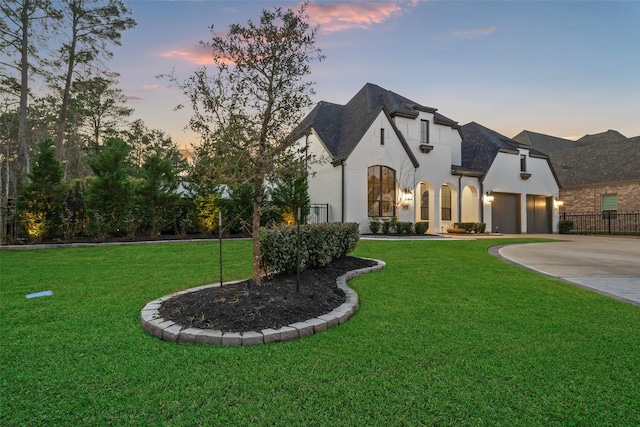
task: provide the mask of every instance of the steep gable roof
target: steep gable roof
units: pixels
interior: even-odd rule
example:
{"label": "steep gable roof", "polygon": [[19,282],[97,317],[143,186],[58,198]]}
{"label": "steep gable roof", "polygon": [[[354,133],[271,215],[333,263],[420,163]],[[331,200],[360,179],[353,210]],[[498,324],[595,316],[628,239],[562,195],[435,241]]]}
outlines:
{"label": "steep gable roof", "polygon": [[426,107],[411,100],[374,84],[367,83],[360,90],[345,106],[321,101],[305,118],[296,129],[296,134],[303,134],[308,128],[313,128],[319,136],[335,162],[339,162],[346,159],[360,141],[376,118],[383,112],[388,118],[393,130],[402,144],[414,167],[418,167],[418,162],[402,133],[398,130],[393,120],[395,116],[416,119],[421,111],[433,114],[436,123],[459,129],[458,123],[438,113],[435,108]]}
{"label": "steep gable roof", "polygon": [[513,137],[513,140],[518,142],[527,145],[544,153],[548,154],[553,152],[576,148],[582,146],[583,144],[578,142],[562,138],[547,135],[526,130]]}
{"label": "steep gable roof", "polygon": [[462,142],[462,167],[467,169],[481,172],[486,175],[495,158],[499,152],[505,152],[515,154],[519,153],[518,149],[523,148],[528,149],[530,156],[545,158],[549,158],[545,154],[515,140],[498,133],[475,122],[471,122],[461,127],[463,137]]}
{"label": "steep gable roof", "polygon": [[632,138],[605,143],[593,143],[576,149],[551,153],[550,158],[562,187],[567,187],[608,183],[640,180],[640,136]]}

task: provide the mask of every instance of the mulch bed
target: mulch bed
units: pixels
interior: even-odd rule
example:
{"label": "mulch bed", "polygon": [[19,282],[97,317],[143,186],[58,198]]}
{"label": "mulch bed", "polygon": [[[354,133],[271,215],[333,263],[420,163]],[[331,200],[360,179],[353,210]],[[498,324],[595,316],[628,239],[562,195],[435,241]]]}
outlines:
{"label": "mulch bed", "polygon": [[304,270],[299,276],[299,291],[296,290],[296,274],[287,274],[277,275],[258,286],[252,285],[250,280],[218,287],[213,287],[177,296],[163,302],[160,307],[159,312],[162,317],[184,327],[220,330],[224,332],[234,332],[257,331],[270,328],[275,329],[294,323],[311,319],[330,312],[345,302],[345,293],[336,286],[336,278],[349,271],[376,265],[375,261],[352,257],[345,257],[334,261],[324,267]]}

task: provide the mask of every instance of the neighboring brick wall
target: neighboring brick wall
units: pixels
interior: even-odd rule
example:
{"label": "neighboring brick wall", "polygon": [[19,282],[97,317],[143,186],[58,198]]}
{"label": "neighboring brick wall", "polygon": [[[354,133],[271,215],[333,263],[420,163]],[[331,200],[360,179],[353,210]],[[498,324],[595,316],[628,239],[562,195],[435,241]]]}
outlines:
{"label": "neighboring brick wall", "polygon": [[601,196],[605,194],[617,194],[617,207],[619,212],[640,212],[640,181],[627,183],[614,183],[603,185],[583,187],[564,188],[560,190],[560,198],[564,203],[560,212],[601,212]]}

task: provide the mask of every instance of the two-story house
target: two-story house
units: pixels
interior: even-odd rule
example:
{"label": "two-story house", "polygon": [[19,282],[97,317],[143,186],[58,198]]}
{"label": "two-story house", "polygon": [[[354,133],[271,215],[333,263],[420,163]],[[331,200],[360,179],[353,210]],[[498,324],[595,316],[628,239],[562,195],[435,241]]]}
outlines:
{"label": "two-story house", "polygon": [[[324,204],[329,207],[328,221],[333,222],[358,222],[362,233],[368,232],[369,220],[396,218],[401,221],[428,221],[430,233],[440,233],[456,222],[486,222],[488,231],[496,231],[492,221],[501,221],[498,232],[526,233],[528,228],[541,232],[550,232],[558,226],[551,218],[558,213],[550,201],[557,195],[558,187],[546,157],[540,153],[532,153],[513,140],[500,146],[494,145],[495,133],[488,140],[485,132],[472,132],[478,124],[470,124],[468,142],[464,141],[465,129],[433,108],[422,105],[369,82],[345,106],[321,101],[296,128],[300,135],[298,144],[303,145],[314,160],[310,163],[309,194],[312,203]],[[535,205],[536,197],[544,198],[545,208],[539,211],[527,209],[529,202]],[[527,218],[527,213],[546,217],[536,223]],[[515,222],[515,227],[506,229],[504,224]],[[505,210],[504,215],[495,215],[498,210]],[[498,140],[509,140],[499,134]]]}

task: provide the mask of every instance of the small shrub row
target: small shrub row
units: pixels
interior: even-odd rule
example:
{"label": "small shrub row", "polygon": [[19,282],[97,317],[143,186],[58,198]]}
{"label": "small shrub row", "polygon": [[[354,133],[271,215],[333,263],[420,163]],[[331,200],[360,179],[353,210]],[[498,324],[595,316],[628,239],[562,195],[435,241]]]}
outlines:
{"label": "small shrub row", "polygon": [[456,233],[456,231],[448,231],[450,230],[464,230],[465,233],[484,233],[486,229],[486,223],[470,222],[464,222],[462,223],[454,223],[452,227],[447,231]]}
{"label": "small shrub row", "polygon": [[572,232],[573,228],[573,222],[569,220],[560,220],[559,223],[559,233],[562,234],[569,234]]}
{"label": "small shrub row", "polygon": [[414,224],[410,222],[405,222],[393,220],[385,221],[375,219],[370,221],[369,226],[370,231],[374,234],[378,234],[381,230],[383,234],[416,234],[420,235],[425,234],[428,228],[428,222],[417,222]]}
{"label": "small shrub row", "polygon": [[[357,223],[326,223],[322,224],[300,225],[300,241],[299,245],[300,261],[300,271],[309,268],[323,266],[334,260],[345,256],[355,248],[359,239],[359,228]],[[282,272],[287,272],[291,273],[296,271],[297,257],[297,226],[278,225],[262,230],[261,235],[261,250],[262,254],[261,265],[265,271]]]}

